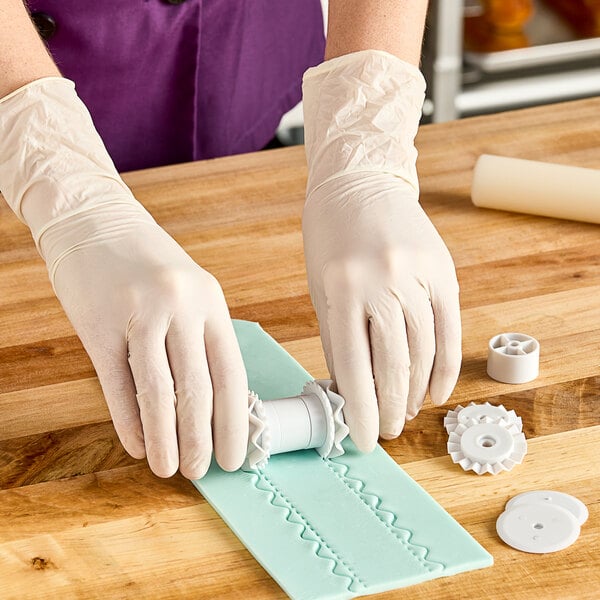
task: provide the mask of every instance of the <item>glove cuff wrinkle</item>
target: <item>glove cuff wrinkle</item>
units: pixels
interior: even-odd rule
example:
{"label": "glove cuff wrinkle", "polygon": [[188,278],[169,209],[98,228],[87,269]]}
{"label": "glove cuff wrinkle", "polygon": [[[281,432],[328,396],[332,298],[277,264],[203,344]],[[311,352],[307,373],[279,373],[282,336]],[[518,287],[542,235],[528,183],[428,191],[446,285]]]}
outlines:
{"label": "glove cuff wrinkle", "polygon": [[307,71],[303,80],[303,99],[305,126],[305,147],[309,171],[307,188],[309,194],[328,181],[350,172],[377,171],[391,173],[404,179],[418,191],[416,168],[417,153],[414,142],[420,119],[425,89],[425,81],[418,68],[386,52],[367,50],[335,58]]}
{"label": "glove cuff wrinkle", "polygon": [[107,201],[94,206],[81,209],[50,222],[41,230],[37,241],[39,250],[46,263],[50,280],[53,286],[57,269],[61,261],[74,252],[104,243],[110,243],[123,235],[127,236],[132,230],[136,230],[134,235],[143,235],[139,230],[140,226],[148,225],[157,226],[156,222],[150,214],[144,207],[132,198],[132,201],[122,200]]}
{"label": "glove cuff wrinkle", "polygon": [[131,192],[120,177],[95,127],[87,109],[76,93],[74,82],[58,77],[48,77],[29,83],[0,100],[0,187],[6,200],[19,219],[29,226],[36,244],[48,226],[74,214],[106,202],[115,200],[135,202]]}

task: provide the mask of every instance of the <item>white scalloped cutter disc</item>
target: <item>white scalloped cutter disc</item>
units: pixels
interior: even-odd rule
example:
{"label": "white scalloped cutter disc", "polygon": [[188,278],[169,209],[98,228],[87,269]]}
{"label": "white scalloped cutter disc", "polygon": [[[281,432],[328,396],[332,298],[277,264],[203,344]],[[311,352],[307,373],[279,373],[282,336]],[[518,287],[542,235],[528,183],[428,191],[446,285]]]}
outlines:
{"label": "white scalloped cutter disc", "polygon": [[349,429],[344,420],[343,413],[343,408],[345,404],[344,398],[332,390],[333,384],[333,380],[317,380],[307,383],[304,387],[303,393],[310,391],[319,397],[325,414],[326,414],[328,423],[327,435],[324,444],[316,449],[320,456],[327,458],[332,458],[340,456],[344,454],[344,449],[342,445],[343,440],[349,435]]}
{"label": "white scalloped cutter disc", "polygon": [[509,471],[517,464],[521,463],[527,451],[527,443],[524,435],[514,423],[509,423],[501,419],[497,422],[486,422],[466,425],[459,423],[455,430],[449,435],[447,448],[453,462],[460,464],[464,470],[472,470],[480,475],[485,473],[496,474],[502,471]]}
{"label": "white scalloped cutter disc", "polygon": [[558,505],[548,503],[546,504],[522,504],[515,506],[501,514],[496,523],[497,533],[504,542],[515,549],[526,552],[543,554],[558,551],[568,547],[576,541],[580,533],[580,526],[576,518],[572,513]]}
{"label": "white scalloped cutter disc", "polygon": [[539,365],[540,345],[536,339],[528,335],[520,333],[502,333],[491,338],[488,345],[487,373],[492,379],[505,383],[516,384],[525,383],[533,380],[539,375]]}
{"label": "white scalloped cutter disc", "polygon": [[271,438],[262,401],[254,391],[248,391],[249,415],[249,437],[246,458],[242,466],[242,470],[250,470],[263,469],[267,464],[270,456],[271,446]]}
{"label": "white scalloped cutter disc", "polygon": [[502,405],[493,405],[488,402],[481,404],[472,403],[463,408],[461,405],[457,405],[453,410],[449,410],[444,420],[444,425],[448,434],[455,430],[459,423],[466,425],[471,425],[479,422],[494,421],[498,421],[502,419],[507,422],[516,425],[519,431],[522,431],[522,421],[520,417],[516,415],[514,410],[508,410]]}
{"label": "white scalloped cutter disc", "polygon": [[565,493],[551,490],[536,490],[522,493],[515,496],[508,501],[505,507],[506,512],[514,507],[526,504],[546,505],[547,504],[560,506],[572,513],[581,527],[587,520],[589,515],[588,509],[582,501],[575,497]]}

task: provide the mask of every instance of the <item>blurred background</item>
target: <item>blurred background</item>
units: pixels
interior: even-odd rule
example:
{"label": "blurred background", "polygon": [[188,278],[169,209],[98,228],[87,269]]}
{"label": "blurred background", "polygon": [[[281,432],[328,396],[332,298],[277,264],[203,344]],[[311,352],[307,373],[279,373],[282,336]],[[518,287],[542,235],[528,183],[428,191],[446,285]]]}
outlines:
{"label": "blurred background", "polygon": [[[600,95],[600,0],[430,0],[423,50],[422,69],[427,81],[427,93],[423,111],[423,122],[441,122],[470,116]],[[284,144],[303,143],[302,110],[300,105],[283,117],[278,133],[279,140]],[[327,0],[322,0],[324,15],[327,15]]]}

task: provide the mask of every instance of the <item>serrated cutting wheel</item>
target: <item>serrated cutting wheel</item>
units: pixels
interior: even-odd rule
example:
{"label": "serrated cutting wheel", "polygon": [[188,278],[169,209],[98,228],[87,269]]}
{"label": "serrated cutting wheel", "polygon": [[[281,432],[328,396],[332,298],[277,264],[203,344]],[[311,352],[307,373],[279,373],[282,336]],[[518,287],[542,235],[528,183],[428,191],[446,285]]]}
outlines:
{"label": "serrated cutting wheel", "polygon": [[518,430],[522,432],[522,421],[520,417],[516,415],[515,410],[508,410],[502,405],[493,405],[488,402],[481,404],[471,403],[465,407],[458,405],[452,410],[449,410],[444,420],[444,425],[448,434],[455,430],[459,423],[466,425],[473,424],[487,420],[498,420],[502,419],[517,426]]}
{"label": "serrated cutting wheel", "polygon": [[242,467],[244,470],[261,469],[265,467],[270,456],[270,435],[266,423],[266,418],[260,397],[250,390],[248,395],[249,415],[249,436],[247,453],[245,462]]}

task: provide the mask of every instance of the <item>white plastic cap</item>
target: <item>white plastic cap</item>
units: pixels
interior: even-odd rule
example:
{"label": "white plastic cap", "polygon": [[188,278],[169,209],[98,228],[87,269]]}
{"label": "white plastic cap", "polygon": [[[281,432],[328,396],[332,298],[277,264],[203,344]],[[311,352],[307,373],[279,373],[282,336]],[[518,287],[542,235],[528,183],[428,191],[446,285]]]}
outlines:
{"label": "white plastic cap", "polygon": [[533,337],[520,333],[502,333],[490,339],[488,347],[487,374],[492,378],[503,383],[519,384],[534,380],[539,375],[539,362],[540,346],[538,341]]}

